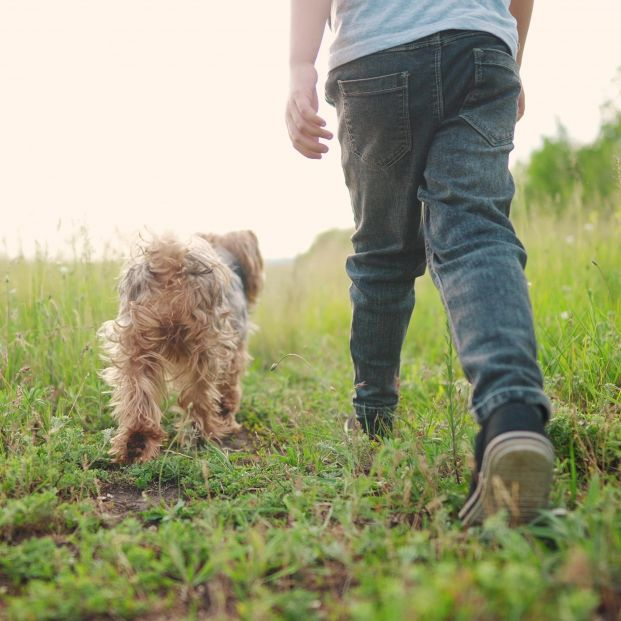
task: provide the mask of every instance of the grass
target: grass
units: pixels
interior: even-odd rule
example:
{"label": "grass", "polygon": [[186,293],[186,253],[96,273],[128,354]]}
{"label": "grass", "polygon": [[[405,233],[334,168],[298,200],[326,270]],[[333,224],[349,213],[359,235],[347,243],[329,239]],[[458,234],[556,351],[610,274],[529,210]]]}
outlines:
{"label": "grass", "polygon": [[293,264],[269,266],[265,293],[253,317],[260,328],[250,341],[254,360],[245,379],[245,395],[240,416],[246,432],[223,447],[197,443],[190,429],[177,433],[172,412],[164,419],[170,440],[160,458],[148,464],[119,467],[107,455],[113,422],[98,371],[101,367],[95,333],[100,322],[115,315],[116,262],[91,262],[87,251],[62,264],[42,256],[33,261],[0,261],[4,285],[0,317],[0,618],[13,620],[186,619],[526,620],[611,620],[621,618],[621,314],[621,219],[612,216],[604,221],[578,213],[563,221],[517,218],[519,231],[529,250],[528,276],[537,323],[541,362],[556,413],[549,430],[558,455],[552,505],[556,508],[535,524],[511,530],[501,514],[479,528],[463,530],[456,517],[467,493],[474,425],[467,413],[468,390],[449,341],[439,299],[427,277],[417,285],[417,306],[403,356],[402,397],[395,437],[379,445],[342,433],[352,391],[348,343],[349,304],[342,264],[349,247],[346,233],[329,232]]}

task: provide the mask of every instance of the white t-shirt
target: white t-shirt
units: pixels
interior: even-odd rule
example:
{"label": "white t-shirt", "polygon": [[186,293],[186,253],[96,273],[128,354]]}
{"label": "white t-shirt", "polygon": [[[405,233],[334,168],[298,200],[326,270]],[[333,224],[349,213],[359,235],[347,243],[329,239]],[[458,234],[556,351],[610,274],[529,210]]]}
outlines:
{"label": "white t-shirt", "polygon": [[332,0],[330,25],[335,37],[330,49],[329,69],[333,68],[360,57],[395,46],[404,44],[441,31],[450,29],[483,31],[493,34],[507,43],[514,56],[517,54],[518,42],[516,22],[509,10],[510,0]]}

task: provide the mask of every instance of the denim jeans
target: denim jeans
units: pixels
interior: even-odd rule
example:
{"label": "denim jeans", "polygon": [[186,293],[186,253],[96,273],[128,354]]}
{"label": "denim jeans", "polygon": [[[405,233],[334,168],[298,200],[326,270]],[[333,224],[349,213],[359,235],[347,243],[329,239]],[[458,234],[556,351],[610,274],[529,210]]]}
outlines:
{"label": "denim jeans", "polygon": [[481,424],[498,407],[510,401],[538,405],[548,417],[549,403],[542,389],[542,375],[537,362],[533,320],[524,270],[527,255],[508,218],[515,187],[507,165],[515,127],[520,81],[517,66],[505,43],[488,33],[451,30],[351,61],[330,71],[326,85],[326,100],[337,108],[343,168],[353,207],[355,230],[352,239],[354,251],[345,266],[351,281],[350,295],[353,309],[350,345],[355,374],[354,410],[366,429],[375,421],[390,426],[398,399],[401,350],[415,302],[414,282],[427,266],[444,303],[462,368],[472,387],[472,410]]}

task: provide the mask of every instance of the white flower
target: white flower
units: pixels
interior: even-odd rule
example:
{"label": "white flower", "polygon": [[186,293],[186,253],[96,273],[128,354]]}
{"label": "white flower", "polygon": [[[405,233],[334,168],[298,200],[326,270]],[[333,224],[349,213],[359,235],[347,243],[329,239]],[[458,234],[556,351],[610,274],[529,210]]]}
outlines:
{"label": "white flower", "polygon": [[560,313],[560,317],[561,319],[566,321],[567,320],[570,318],[570,314],[568,311],[564,311]]}

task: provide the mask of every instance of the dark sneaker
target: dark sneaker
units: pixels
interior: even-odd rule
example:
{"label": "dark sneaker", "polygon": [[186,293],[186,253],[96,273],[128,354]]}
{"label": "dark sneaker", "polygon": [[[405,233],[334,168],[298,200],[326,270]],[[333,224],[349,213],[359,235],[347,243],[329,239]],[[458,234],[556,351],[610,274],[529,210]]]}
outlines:
{"label": "dark sneaker", "polygon": [[392,433],[392,416],[382,415],[376,413],[362,417],[358,417],[354,414],[348,417],[344,424],[344,430],[347,435],[357,432],[364,432],[370,439],[377,440],[386,437]]}
{"label": "dark sneaker", "polygon": [[507,511],[511,525],[527,523],[537,517],[539,511],[547,506],[554,465],[554,453],[552,445],[546,436],[540,411],[537,407],[516,403],[509,403],[496,410],[482,427],[475,441],[476,470],[473,476],[470,496],[459,514],[464,526],[479,524],[491,515],[503,509]]}
{"label": "dark sneaker", "polygon": [[350,415],[345,421],[343,428],[345,433],[348,435],[355,433],[362,433],[362,427],[358,421],[356,415]]}

